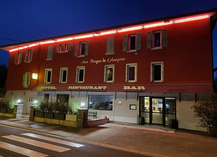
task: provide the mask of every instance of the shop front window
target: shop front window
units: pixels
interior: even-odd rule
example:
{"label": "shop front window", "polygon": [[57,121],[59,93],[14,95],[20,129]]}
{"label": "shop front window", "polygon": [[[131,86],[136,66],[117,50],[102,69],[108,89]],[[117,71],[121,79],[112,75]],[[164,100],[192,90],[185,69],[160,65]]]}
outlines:
{"label": "shop front window", "polygon": [[98,110],[112,110],[113,108],[113,96],[103,95],[89,95],[88,99],[88,103],[89,109]]}

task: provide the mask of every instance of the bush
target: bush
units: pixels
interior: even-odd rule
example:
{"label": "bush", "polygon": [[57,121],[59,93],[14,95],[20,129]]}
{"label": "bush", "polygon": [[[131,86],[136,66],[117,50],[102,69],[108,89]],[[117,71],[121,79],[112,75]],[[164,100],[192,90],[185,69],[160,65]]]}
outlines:
{"label": "bush", "polygon": [[213,98],[203,98],[196,103],[196,104],[192,106],[192,108],[195,113],[195,117],[199,118],[200,122],[199,122],[198,126],[205,127],[210,127],[217,128],[217,95],[215,94],[211,97]]}
{"label": "bush", "polygon": [[5,108],[3,109],[9,108],[9,102],[4,99],[0,99],[0,108]]}
{"label": "bush", "polygon": [[79,103],[77,99],[70,99],[69,105],[69,109],[70,113],[76,115],[78,111],[79,105]]}

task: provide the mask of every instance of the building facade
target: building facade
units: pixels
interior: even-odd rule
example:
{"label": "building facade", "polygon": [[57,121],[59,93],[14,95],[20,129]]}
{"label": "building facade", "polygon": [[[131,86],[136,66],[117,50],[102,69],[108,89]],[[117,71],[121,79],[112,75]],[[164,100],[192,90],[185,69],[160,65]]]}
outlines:
{"label": "building facade", "polygon": [[81,106],[97,113],[100,118],[106,116],[112,121],[116,121],[134,123],[138,123],[144,120],[145,124],[152,124],[169,125],[169,119],[177,119],[179,123],[179,128],[198,130],[204,129],[196,127],[198,120],[194,118],[194,114],[191,107],[201,96],[213,94],[212,33],[215,22],[217,10],[210,10],[201,12],[147,21],[132,24],[69,35],[34,41],[1,47],[1,49],[7,50],[10,54],[8,72],[6,98],[21,99],[24,106],[24,112],[29,114],[30,106],[35,100],[44,101],[57,101],[61,100],[68,102],[76,99]]}

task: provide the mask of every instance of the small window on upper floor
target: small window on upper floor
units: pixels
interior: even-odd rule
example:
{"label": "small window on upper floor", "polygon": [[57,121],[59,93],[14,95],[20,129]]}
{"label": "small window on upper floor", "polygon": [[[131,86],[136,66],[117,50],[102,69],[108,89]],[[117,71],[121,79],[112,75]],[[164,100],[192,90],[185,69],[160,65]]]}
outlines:
{"label": "small window on upper floor", "polygon": [[52,69],[50,68],[46,69],[45,68],[45,72],[44,83],[48,83],[46,84],[51,83],[52,79]]}
{"label": "small window on upper floor", "polygon": [[137,34],[124,35],[123,42],[123,52],[135,52],[139,50],[141,50],[141,33],[137,33]]}
{"label": "small window on upper floor", "polygon": [[69,43],[65,44],[62,44],[56,45],[56,52],[59,53],[63,53],[71,51],[71,44]]}
{"label": "small window on upper floor", "polygon": [[17,52],[16,54],[15,52],[14,64],[17,65],[21,63],[22,59],[22,52]]}
{"label": "small window on upper floor", "polygon": [[60,68],[60,77],[59,82],[62,83],[67,83],[68,67],[67,69],[67,67],[65,68]]}
{"label": "small window on upper floor", "polygon": [[107,39],[107,46],[106,55],[114,54],[114,37],[111,37]]}
{"label": "small window on upper floor", "polygon": [[104,81],[107,82],[114,82],[114,65],[105,65],[104,72]]}
{"label": "small window on upper floor", "polygon": [[164,79],[164,73],[163,66],[163,62],[152,62],[151,65],[151,82],[162,82]]}
{"label": "small window on upper floor", "polygon": [[85,78],[85,67],[83,66],[78,66],[76,72],[76,82],[79,83],[83,83]]}
{"label": "small window on upper floor", "polygon": [[25,55],[25,57],[24,62],[28,63],[32,61],[33,55],[33,49],[29,49],[31,50],[26,50]]}
{"label": "small window on upper floor", "polygon": [[53,56],[53,46],[51,45],[52,46],[48,46],[48,49],[47,56],[46,60],[52,60]]}
{"label": "small window on upper floor", "polygon": [[89,49],[89,42],[87,41],[83,41],[81,42],[76,42],[75,45],[75,50],[74,55],[78,57],[83,57],[88,55]]}
{"label": "small window on upper floor", "polygon": [[126,64],[126,82],[136,82],[137,80],[137,64],[135,63],[131,64]]}
{"label": "small window on upper floor", "polygon": [[163,29],[165,30],[158,30],[154,31],[150,32],[152,31],[147,32],[147,49],[152,49],[150,50],[159,49],[165,48],[169,45],[168,44],[167,29]]}

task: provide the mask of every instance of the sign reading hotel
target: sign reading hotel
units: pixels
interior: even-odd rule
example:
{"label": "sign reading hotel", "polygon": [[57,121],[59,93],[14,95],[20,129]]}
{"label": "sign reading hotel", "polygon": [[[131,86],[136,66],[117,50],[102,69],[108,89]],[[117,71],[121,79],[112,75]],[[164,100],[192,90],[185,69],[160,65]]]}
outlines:
{"label": "sign reading hotel", "polygon": [[108,63],[117,63],[125,61],[125,58],[106,58],[108,59],[103,58],[101,59],[94,60],[96,59],[84,60],[80,63],[83,64],[89,64],[87,63],[93,64]]}
{"label": "sign reading hotel", "polygon": [[41,89],[44,90],[56,90],[57,89],[56,86],[42,86]]}

